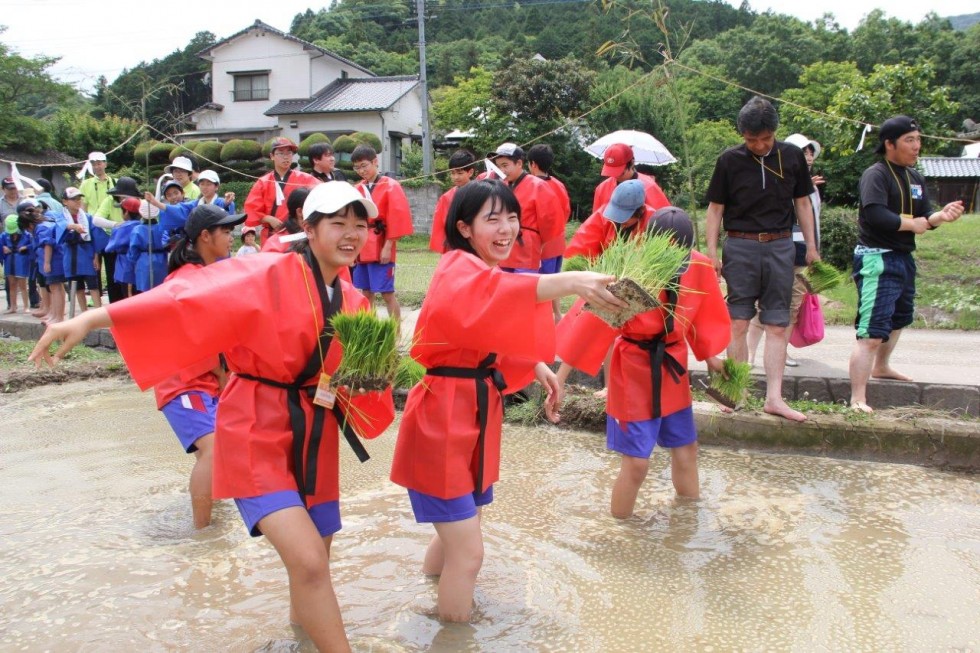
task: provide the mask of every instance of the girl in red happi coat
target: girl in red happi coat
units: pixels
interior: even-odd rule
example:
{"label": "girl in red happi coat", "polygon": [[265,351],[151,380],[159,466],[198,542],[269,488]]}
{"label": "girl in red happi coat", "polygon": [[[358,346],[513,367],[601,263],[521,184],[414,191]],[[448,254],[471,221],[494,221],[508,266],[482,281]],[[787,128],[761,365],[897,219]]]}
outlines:
{"label": "girl in red happi coat", "polygon": [[[390,391],[366,394],[329,386],[329,377],[337,368],[344,353],[329,324],[333,314],[369,309],[366,299],[351,286],[338,279],[338,270],[353,263],[367,238],[368,221],[377,208],[345,182],[328,182],[312,190],[304,206],[304,229],[309,240],[302,252],[232,258],[201,268],[139,296],[47,329],[31,356],[32,361],[57,361],[92,328],[109,327],[139,387],[147,388],[209,356],[224,352],[232,376],[222,395],[216,423],[213,490],[215,498],[234,498],[250,533],[267,537],[279,554],[289,574],[291,619],[302,627],[321,651],[349,651],[338,604],[330,581],[329,551],[333,533],[340,529],[338,464],[339,430],[363,460],[367,456],[357,436],[376,437],[394,419]],[[315,404],[312,399],[337,394],[333,406]],[[48,353],[49,345],[58,339],[63,343],[52,358]]]}
{"label": "girl in red happi coat", "polygon": [[624,305],[605,289],[615,278],[593,273],[576,272],[542,276],[507,274],[497,265],[508,257],[520,230],[520,207],[512,191],[500,181],[478,180],[457,189],[446,220],[447,253],[440,259],[418,319],[412,356],[428,369],[423,381],[410,391],[398,436],[391,477],[394,482],[407,488],[417,522],[434,524],[436,532],[426,552],[422,572],[439,576],[438,615],[448,621],[464,621],[470,618],[476,577],[482,563],[483,549],[479,510],[493,498],[493,483],[498,480],[502,418],[502,393],[517,391],[536,378],[547,389],[546,410],[552,416],[560,399],[555,375],[543,361],[553,361],[555,332],[550,300],[574,293],[615,311]]}
{"label": "girl in red happi coat", "polygon": [[[688,261],[677,272],[678,292],[664,292],[660,298],[662,306],[630,318],[618,330],[582,308],[581,302],[572,307],[558,326],[558,354],[563,362],[557,375],[563,384],[572,366],[594,376],[612,344],[607,403],[607,448],[622,454],[621,469],[612,491],[611,512],[615,518],[632,516],[638,492],[646,477],[655,445],[670,450],[672,483],[679,496],[698,499],[697,435],[693,416],[688,364],[688,348],[716,374],[723,370],[718,355],[726,349],[730,339],[730,318],[713,268],[706,256],[692,250]],[[653,233],[672,233],[675,243],[691,249],[694,239],[690,217],[677,207],[658,209],[647,229]]]}

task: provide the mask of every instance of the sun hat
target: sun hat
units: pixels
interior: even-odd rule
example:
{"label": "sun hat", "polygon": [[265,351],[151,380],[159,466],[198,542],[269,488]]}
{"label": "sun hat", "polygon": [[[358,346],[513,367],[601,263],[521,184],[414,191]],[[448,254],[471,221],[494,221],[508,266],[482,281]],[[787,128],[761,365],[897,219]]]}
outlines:
{"label": "sun hat", "polygon": [[794,133],[787,137],[784,141],[802,149],[804,149],[808,146],[812,147],[814,151],[814,158],[818,158],[822,150],[820,143],[814,140],[808,138],[802,134],[798,133]]}

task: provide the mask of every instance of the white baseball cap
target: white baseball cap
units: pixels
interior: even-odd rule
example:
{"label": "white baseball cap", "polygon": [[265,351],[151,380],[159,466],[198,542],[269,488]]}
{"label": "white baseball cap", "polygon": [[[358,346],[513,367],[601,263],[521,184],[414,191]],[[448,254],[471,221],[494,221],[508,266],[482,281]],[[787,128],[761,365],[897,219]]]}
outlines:
{"label": "white baseball cap", "polygon": [[198,176],[198,181],[206,180],[210,181],[216,185],[220,185],[220,180],[219,176],[215,171],[211,170],[203,170]]}
{"label": "white baseball cap", "polygon": [[308,219],[315,212],[330,214],[337,212],[346,205],[358,202],[364,206],[370,219],[378,216],[378,210],[373,201],[363,196],[352,186],[346,182],[338,181],[328,181],[314,187],[309,193],[303,205],[303,211],[304,219]]}
{"label": "white baseball cap", "polygon": [[193,172],[193,165],[190,159],[182,156],[178,156],[173,160],[172,164],[166,167],[165,171],[171,174],[174,168],[182,169],[188,172]]}

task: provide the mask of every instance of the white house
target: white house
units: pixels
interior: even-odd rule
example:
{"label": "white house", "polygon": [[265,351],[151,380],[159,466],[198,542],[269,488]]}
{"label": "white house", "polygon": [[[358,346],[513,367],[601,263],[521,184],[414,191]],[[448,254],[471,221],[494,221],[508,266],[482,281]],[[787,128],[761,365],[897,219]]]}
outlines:
{"label": "white house", "polygon": [[409,140],[422,140],[421,87],[417,76],[381,77],[345,58],[256,20],[254,24],[200,52],[199,56],[211,63],[212,101],[192,111],[189,116],[193,129],[177,135],[180,141],[246,138],[264,141],[274,136],[286,136],[298,142],[311,133],[322,132],[331,137],[356,131],[368,131],[378,136],[384,146],[380,155],[382,169],[397,172],[400,166],[402,146]]}

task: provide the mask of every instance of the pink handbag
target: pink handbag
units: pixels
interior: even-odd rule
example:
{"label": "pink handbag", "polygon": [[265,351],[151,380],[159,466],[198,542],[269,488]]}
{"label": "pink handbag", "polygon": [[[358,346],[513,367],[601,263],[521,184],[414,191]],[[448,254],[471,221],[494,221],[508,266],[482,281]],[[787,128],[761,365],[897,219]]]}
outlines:
{"label": "pink handbag", "polygon": [[818,295],[811,293],[806,293],[802,299],[796,323],[789,341],[795,348],[802,348],[820,342],[824,337],[824,319]]}

